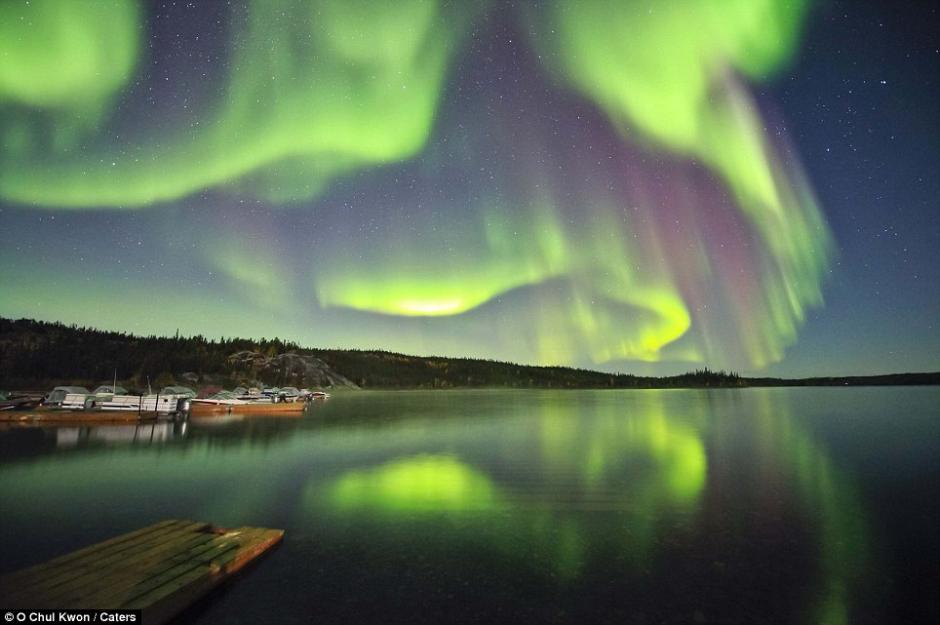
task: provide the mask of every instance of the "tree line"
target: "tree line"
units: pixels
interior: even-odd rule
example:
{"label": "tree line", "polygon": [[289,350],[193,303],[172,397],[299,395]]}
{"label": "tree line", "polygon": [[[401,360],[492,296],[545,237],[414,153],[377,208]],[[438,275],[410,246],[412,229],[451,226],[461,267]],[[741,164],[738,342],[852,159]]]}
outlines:
{"label": "tree line", "polygon": [[200,335],[184,337],[177,332],[174,337],[145,336],[25,319],[15,320],[0,318],[0,388],[20,390],[43,390],[59,384],[77,384],[90,387],[111,381],[116,371],[119,383],[137,390],[179,383],[194,385],[195,380],[232,387],[245,382],[250,373],[256,382],[282,384],[286,373],[271,367],[248,373],[229,357],[237,352],[250,351],[270,359],[288,353],[320,360],[330,369],[365,389],[519,388],[585,389],[622,388],[711,388],[757,386],[830,386],[940,384],[940,373],[908,373],[891,375],[792,379],[742,377],[733,372],[713,371],[706,368],[675,376],[653,377],[601,372],[575,368],[530,366],[479,359],[414,356],[377,350],[309,349],[281,339],[207,338]]}
{"label": "tree line", "polygon": [[91,328],[23,319],[15,320],[0,318],[0,385],[7,388],[40,390],[58,384],[76,384],[90,386],[111,381],[116,372],[119,382],[146,389],[148,379],[154,387],[180,382],[181,373],[228,375],[233,372],[227,356],[238,351],[249,350],[271,355],[299,349],[296,344],[276,338],[255,340],[238,338],[211,340],[199,335],[188,337],[137,336],[129,333],[98,330]]}
{"label": "tree line", "polygon": [[295,343],[277,338],[260,340],[237,338],[208,339],[200,335],[184,337],[139,336],[127,333],[25,319],[15,320],[0,318],[0,387],[39,390],[59,384],[76,384],[91,386],[111,381],[116,372],[119,381],[139,389],[150,385],[157,387],[184,381],[183,374],[195,374],[200,380],[209,377],[236,385],[244,376],[228,358],[236,352],[251,351],[272,358],[287,352],[318,358],[333,370],[364,388],[383,389],[408,388],[634,388],[682,386],[741,386],[743,381],[736,374],[703,370],[667,378],[653,378],[564,367],[540,367],[478,359],[411,356],[383,351],[325,349],[304,349]]}

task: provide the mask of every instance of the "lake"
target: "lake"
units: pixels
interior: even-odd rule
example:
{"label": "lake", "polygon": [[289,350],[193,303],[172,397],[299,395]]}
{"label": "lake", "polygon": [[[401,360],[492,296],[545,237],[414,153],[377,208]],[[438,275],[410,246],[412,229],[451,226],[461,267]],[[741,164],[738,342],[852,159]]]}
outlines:
{"label": "lake", "polygon": [[210,419],[152,425],[4,429],[0,431],[0,561],[4,573],[166,518],[189,518],[228,527],[251,525],[286,529],[285,542],[246,573],[184,614],[182,623],[497,623],[924,623],[940,619],[940,388],[713,389],[709,390],[348,392],[314,405],[303,418]]}

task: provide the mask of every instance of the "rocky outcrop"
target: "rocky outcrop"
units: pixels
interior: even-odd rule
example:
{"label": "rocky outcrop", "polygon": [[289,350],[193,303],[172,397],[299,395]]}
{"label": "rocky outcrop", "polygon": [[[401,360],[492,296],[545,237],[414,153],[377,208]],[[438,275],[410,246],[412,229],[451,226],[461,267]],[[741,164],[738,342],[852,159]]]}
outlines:
{"label": "rocky outcrop", "polygon": [[359,388],[356,384],[331,368],[320,359],[313,356],[290,352],[269,357],[257,351],[239,351],[228,356],[228,362],[232,369],[232,373],[250,379],[260,380],[266,383],[281,386],[293,386],[311,388]]}

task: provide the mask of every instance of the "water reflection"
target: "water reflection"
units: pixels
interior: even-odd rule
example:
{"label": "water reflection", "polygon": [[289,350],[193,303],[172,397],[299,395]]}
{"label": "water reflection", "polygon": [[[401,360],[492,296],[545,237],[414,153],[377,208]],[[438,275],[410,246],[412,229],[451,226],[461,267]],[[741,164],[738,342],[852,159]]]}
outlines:
{"label": "water reflection", "polygon": [[853,594],[865,580],[866,568],[869,564],[869,531],[857,487],[845,472],[836,467],[824,447],[818,444],[791,414],[788,402],[773,402],[767,393],[757,393],[755,397],[753,447],[762,459],[762,466],[787,483],[793,490],[803,509],[815,526],[819,557],[815,600],[811,609],[809,621],[826,625],[841,625],[851,622],[850,607]]}
{"label": "water reflection", "polygon": [[[705,483],[707,460],[699,429],[706,416],[696,403],[694,413],[672,418],[667,417],[663,393],[653,392],[642,395],[628,407],[619,408],[606,402],[594,402],[585,407],[575,407],[544,402],[540,407],[540,439],[542,443],[542,465],[572,477],[577,477],[579,490],[587,494],[613,491],[620,494],[619,498],[645,510],[650,516],[663,507],[694,509]],[[590,419],[590,427],[583,428],[584,418]]]}
{"label": "water reflection", "polygon": [[501,505],[493,483],[481,473],[452,457],[444,456],[420,455],[392,462],[370,470],[354,470],[345,473],[328,488],[327,496],[337,509],[351,513],[409,514],[418,512],[457,513],[495,509]]}
{"label": "water reflection", "polygon": [[[802,567],[783,576],[803,615],[799,621],[838,625],[849,622],[849,603],[864,572],[868,549],[865,515],[850,479],[837,469],[819,444],[792,419],[787,403],[760,391],[742,394],[701,392],[689,403],[689,394],[651,391],[630,395],[580,395],[576,401],[550,394],[527,398],[524,418],[493,442],[497,453],[484,453],[469,444],[466,453],[381,455],[324,481],[320,475],[310,475],[302,497],[309,521],[318,522],[326,514],[345,516],[353,523],[385,526],[392,517],[399,529],[394,533],[369,535],[378,550],[386,540],[424,542],[430,519],[459,516],[460,522],[447,528],[450,549],[454,543],[479,545],[532,575],[540,570],[559,583],[569,584],[616,558],[622,571],[641,578],[678,554],[695,554],[708,573],[721,575],[735,543],[756,543],[755,560],[791,550],[798,553],[780,556],[781,567]],[[766,562],[743,563],[758,570],[775,568]],[[728,575],[728,594],[743,579]]]}
{"label": "water reflection", "polygon": [[[0,536],[60,536],[69,547],[106,537],[107,523],[121,532],[167,517],[206,519],[224,525],[258,524],[285,527],[288,536],[277,557],[253,574],[253,581],[272,579],[259,605],[296,605],[298,622],[313,614],[333,623],[349,619],[342,606],[359,606],[363,587],[381,615],[429,621],[438,599],[442,610],[461,604],[469,621],[510,615],[524,605],[526,621],[594,622],[601,617],[627,622],[696,621],[817,623],[827,625],[879,621],[872,571],[879,569],[867,508],[853,477],[791,405],[791,391],[737,391],[362,393],[339,397],[301,419],[259,419],[57,429],[30,432],[0,432]],[[254,604],[232,592],[205,616],[207,622],[227,622],[232,613],[250,614]],[[12,563],[28,564],[47,547],[38,538],[23,545],[2,541]],[[309,603],[296,590],[314,584],[319,592]]]}
{"label": "water reflection", "polygon": [[175,438],[185,437],[187,430],[187,424],[165,421],[139,424],[103,425],[75,427],[60,427],[53,430],[55,436],[56,448],[61,449],[73,448],[85,445],[107,444],[114,445],[128,444],[143,445],[163,444]]}

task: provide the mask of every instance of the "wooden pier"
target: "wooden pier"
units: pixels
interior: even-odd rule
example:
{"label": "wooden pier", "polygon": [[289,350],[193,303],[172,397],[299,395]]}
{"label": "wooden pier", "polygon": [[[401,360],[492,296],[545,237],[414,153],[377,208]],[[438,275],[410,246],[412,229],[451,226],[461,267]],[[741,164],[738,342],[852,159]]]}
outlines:
{"label": "wooden pier", "polygon": [[17,609],[66,609],[73,608],[141,610],[144,625],[165,622],[282,540],[283,530],[247,527],[229,530],[216,528],[206,523],[180,520],[168,520],[116,537],[0,578],[0,607]]}
{"label": "wooden pier", "polygon": [[154,421],[164,415],[153,412],[84,410],[37,409],[29,411],[17,411],[9,410],[0,412],[0,424],[38,425],[89,424],[102,423],[131,423],[145,421]]}
{"label": "wooden pier", "polygon": [[[0,410],[0,425],[6,424],[26,426],[151,422],[164,418],[173,418],[173,413],[131,410],[68,410],[41,408],[30,410]],[[309,403],[300,401],[296,402],[227,404],[215,404],[194,400],[189,409],[189,415],[199,417],[223,415],[270,416],[298,417],[303,415]]]}

